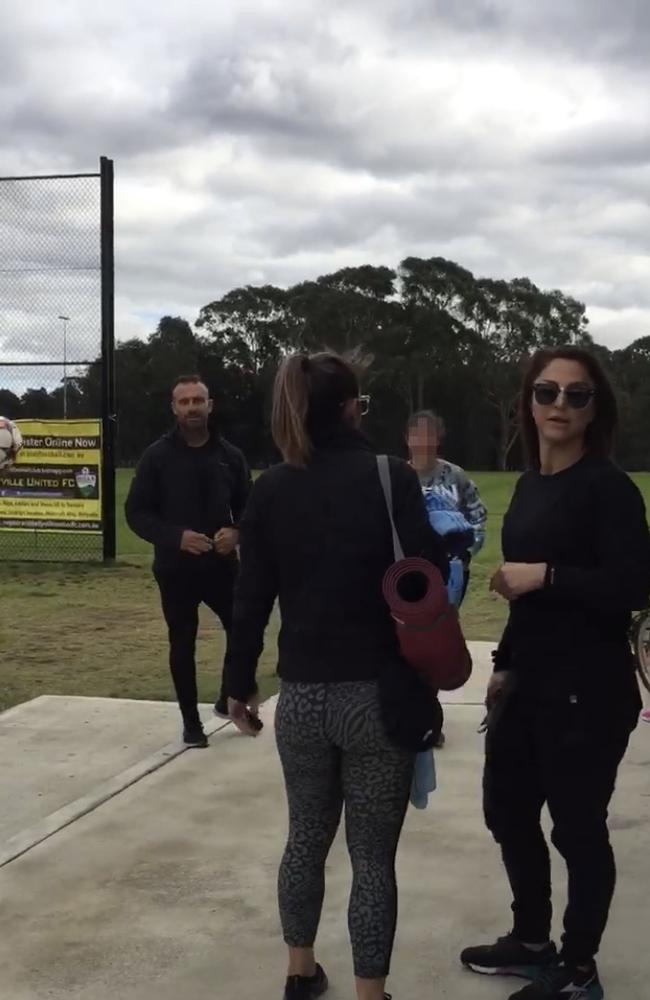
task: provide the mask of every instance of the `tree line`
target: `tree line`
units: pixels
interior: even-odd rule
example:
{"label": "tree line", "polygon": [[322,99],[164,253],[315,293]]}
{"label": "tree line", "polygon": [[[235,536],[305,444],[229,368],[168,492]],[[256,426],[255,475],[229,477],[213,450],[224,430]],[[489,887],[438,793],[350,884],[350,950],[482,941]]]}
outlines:
{"label": "tree line", "polygon": [[[407,258],[395,269],[369,265],[347,268],[285,289],[270,285],[237,287],[201,309],[193,328],[184,318],[164,316],[147,340],[133,339],[118,344],[115,358],[118,412],[117,462],[132,465],[147,445],[170,426],[170,385],[178,374],[200,372],[216,400],[216,419],[223,432],[243,449],[253,465],[263,466],[275,460],[269,425],[271,387],[277,367],[284,354],[297,350],[313,351],[325,348],[357,356],[363,369],[364,390],[373,397],[366,428],[379,448],[398,454],[404,451],[404,426],[412,411],[431,407],[443,417],[447,428],[445,453],[472,470],[519,468],[522,461],[516,418],[521,369],[534,349],[568,343],[586,346],[600,357],[615,385],[622,415],[617,458],[629,470],[650,468],[650,335],[614,352],[595,343],[589,332],[584,304],[558,290],[541,290],[527,278],[500,280],[478,278],[457,263],[441,258]],[[63,386],[50,391],[31,388],[20,397],[0,387],[0,413],[9,417],[56,418],[62,415]],[[68,412],[71,417],[98,416],[101,406],[100,361],[68,380]]]}

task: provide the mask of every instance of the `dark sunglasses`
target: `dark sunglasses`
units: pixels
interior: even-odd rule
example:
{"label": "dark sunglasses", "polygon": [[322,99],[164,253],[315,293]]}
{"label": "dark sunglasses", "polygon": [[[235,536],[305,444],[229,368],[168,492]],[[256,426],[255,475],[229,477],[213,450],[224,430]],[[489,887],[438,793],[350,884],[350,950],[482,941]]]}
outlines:
{"label": "dark sunglasses", "polygon": [[572,409],[580,410],[586,407],[595,395],[595,390],[587,386],[579,385],[571,385],[567,387],[561,387],[557,382],[538,382],[533,385],[533,395],[537,404],[543,406],[553,405],[563,394],[567,404]]}

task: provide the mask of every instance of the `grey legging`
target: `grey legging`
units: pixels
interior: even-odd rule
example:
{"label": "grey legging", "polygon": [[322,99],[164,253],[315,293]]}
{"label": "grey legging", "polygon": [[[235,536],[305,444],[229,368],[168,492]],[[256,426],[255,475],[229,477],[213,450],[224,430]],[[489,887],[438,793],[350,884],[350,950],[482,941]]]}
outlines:
{"label": "grey legging", "polygon": [[408,802],[414,759],[412,755],[393,746],[386,738],[380,713],[377,687],[374,683],[290,684],[283,681],[276,719],[277,741],[285,778],[289,808],[289,836],[279,875],[279,904],[285,942],[291,947],[313,947],[323,906],[325,863],[345,805],[346,837],[354,875],[348,917],[356,977],[380,978],[388,975],[397,919],[397,889],[395,875],[395,856]]}

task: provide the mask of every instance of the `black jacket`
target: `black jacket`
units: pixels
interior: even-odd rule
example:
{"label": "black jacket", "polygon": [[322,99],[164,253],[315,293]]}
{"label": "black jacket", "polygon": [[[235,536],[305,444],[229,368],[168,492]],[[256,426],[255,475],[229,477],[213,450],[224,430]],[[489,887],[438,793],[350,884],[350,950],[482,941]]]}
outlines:
{"label": "black jacket", "polygon": [[238,525],[252,486],[250,474],[245,458],[238,449],[216,434],[212,434],[208,443],[200,448],[189,447],[177,429],[157,440],[145,451],[136,470],[125,505],[126,520],[131,530],[140,537],[153,544],[155,549],[154,568],[159,569],[174,568],[184,564],[201,565],[221,562],[213,552],[203,556],[188,555],[179,549],[183,530],[191,529],[211,537],[223,527]]}
{"label": "black jacket", "polygon": [[[241,568],[236,590],[233,628],[225,672],[225,691],[234,698],[245,701],[255,689],[255,673],[266,627],[275,599],[279,597],[282,624],[279,642],[279,675],[287,681],[324,682],[372,680],[399,657],[394,627],[382,594],[382,578],[394,559],[390,524],[373,451],[361,435],[351,431],[343,433],[316,451],[307,470],[281,464],[264,473],[255,484],[241,527]],[[422,555],[438,565],[446,579],[449,567],[441,540],[429,525],[418,477],[406,463],[391,458],[394,516],[406,555]]]}
{"label": "black jacket", "polygon": [[549,569],[544,587],[512,602],[507,626],[495,656],[495,668],[514,670],[518,684],[542,696],[573,695],[610,700],[637,690],[628,635],[633,610],[645,607],[650,589],[650,537],[643,500],[637,487],[624,472],[606,459],[587,455],[574,465],[555,475],[547,476],[529,470],[519,480],[503,524],[502,538],[504,559],[510,562],[547,563]]}

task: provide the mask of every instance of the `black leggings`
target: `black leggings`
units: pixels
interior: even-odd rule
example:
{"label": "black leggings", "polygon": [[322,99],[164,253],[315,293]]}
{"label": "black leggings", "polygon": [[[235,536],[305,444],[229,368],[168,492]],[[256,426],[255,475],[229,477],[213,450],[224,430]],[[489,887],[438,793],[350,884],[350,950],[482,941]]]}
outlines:
{"label": "black leggings", "polygon": [[216,567],[200,565],[184,566],[166,571],[158,570],[154,574],[160,590],[163,613],[168,627],[170,668],[179,706],[186,724],[198,722],[195,650],[199,618],[199,608],[202,602],[218,616],[227,636],[231,630],[235,576],[235,569],[228,564]]}
{"label": "black leggings", "polygon": [[551,885],[549,852],[540,823],[541,808],[547,803],[553,823],[552,841],[566,862],[568,873],[568,903],[564,922],[563,953],[566,960],[577,964],[588,963],[597,953],[606,924],[617,875],[607,826],[608,806],[615,786],[617,770],[626,749],[632,724],[630,712],[618,710],[614,704],[588,705],[568,698],[544,704],[516,693],[505,704],[504,711],[487,737],[484,785],[484,805],[487,824],[500,846],[513,895],[514,933],[521,942],[540,943],[549,940],[551,929]]}
{"label": "black leggings", "polygon": [[353,872],[348,918],[356,977],[373,979],[388,976],[397,918],[397,896],[395,856],[409,798],[414,757],[388,743],[382,722],[375,683],[290,684],[283,681],[276,719],[277,741],[285,779],[289,808],[289,839],[279,873],[279,904],[285,942],[291,947],[306,948],[314,946],[323,903],[325,863],[345,806],[346,836]]}

